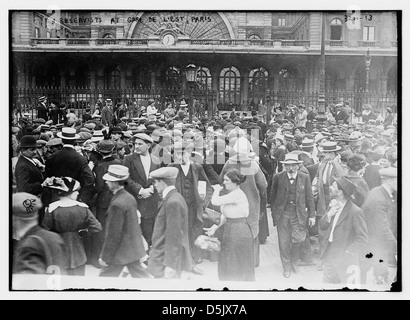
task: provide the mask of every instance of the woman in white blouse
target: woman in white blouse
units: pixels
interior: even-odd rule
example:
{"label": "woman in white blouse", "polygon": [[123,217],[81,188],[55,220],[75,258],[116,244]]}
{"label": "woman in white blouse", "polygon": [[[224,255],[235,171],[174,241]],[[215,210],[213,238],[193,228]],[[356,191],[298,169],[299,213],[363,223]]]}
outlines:
{"label": "woman in white blouse", "polygon": [[240,184],[246,180],[246,176],[242,175],[237,169],[232,169],[225,174],[223,183],[226,189],[229,193],[225,195],[219,195],[222,188],[220,185],[214,186],[214,193],[211,201],[213,205],[221,206],[221,221],[219,226],[214,225],[210,228],[205,228],[207,234],[210,236],[214,235],[215,231],[224,224],[224,229],[221,244],[221,249],[218,262],[218,275],[220,280],[227,281],[255,281],[255,274],[253,244],[253,236],[250,227],[247,222],[247,218],[249,214],[249,203],[246,195],[240,188]]}

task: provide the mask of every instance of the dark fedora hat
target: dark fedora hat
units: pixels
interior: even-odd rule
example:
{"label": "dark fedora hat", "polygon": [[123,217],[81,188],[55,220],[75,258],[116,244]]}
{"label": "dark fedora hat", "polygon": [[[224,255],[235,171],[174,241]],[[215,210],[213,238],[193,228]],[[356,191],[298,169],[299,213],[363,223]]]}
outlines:
{"label": "dark fedora hat", "polygon": [[20,141],[20,148],[37,148],[38,146],[37,141],[35,137],[31,135],[25,135],[27,136],[23,136]]}

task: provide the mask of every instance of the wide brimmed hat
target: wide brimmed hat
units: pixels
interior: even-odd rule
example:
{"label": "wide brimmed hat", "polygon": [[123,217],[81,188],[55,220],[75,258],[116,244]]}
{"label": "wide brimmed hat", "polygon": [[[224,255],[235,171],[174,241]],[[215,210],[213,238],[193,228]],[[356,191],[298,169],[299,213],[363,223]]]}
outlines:
{"label": "wide brimmed hat", "polygon": [[332,141],[328,141],[324,143],[320,146],[318,148],[320,152],[335,152],[341,150],[341,147],[337,145],[337,143]]}
{"label": "wide brimmed hat", "polygon": [[315,145],[313,140],[311,139],[304,138],[302,141],[302,143],[300,147],[303,149],[306,148],[311,148],[315,146],[313,145]]}
{"label": "wide brimmed hat", "polygon": [[30,135],[25,135],[27,136],[23,136],[20,141],[20,148],[37,148],[38,146],[37,142],[34,136]]}
{"label": "wide brimmed hat", "polygon": [[63,139],[66,140],[75,140],[79,138],[80,136],[76,133],[76,129],[68,127],[63,127],[61,132],[58,132],[57,135],[58,137]]}
{"label": "wide brimmed hat", "polygon": [[42,96],[41,97],[40,96],[38,100],[39,102],[43,102],[48,98],[46,96]]}
{"label": "wide brimmed hat", "polygon": [[81,187],[79,182],[71,177],[51,177],[46,179],[43,183],[43,187],[49,188],[62,191],[65,192],[74,192],[80,189]]}
{"label": "wide brimmed hat", "polygon": [[128,167],[121,165],[109,165],[107,173],[103,176],[103,180],[114,182],[119,181],[124,181],[128,179],[130,175]]}
{"label": "wide brimmed hat", "polygon": [[298,159],[298,155],[294,153],[289,153],[285,155],[285,160],[283,161],[279,161],[283,164],[299,164],[304,162]]}

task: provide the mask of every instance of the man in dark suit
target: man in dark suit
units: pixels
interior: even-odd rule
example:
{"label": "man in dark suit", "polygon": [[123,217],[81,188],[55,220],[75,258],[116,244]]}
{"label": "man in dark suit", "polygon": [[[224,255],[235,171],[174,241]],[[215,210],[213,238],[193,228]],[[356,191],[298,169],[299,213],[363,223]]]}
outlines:
{"label": "man in dark suit", "polygon": [[133,278],[146,278],[151,277],[142,264],[141,260],[146,254],[146,247],[145,249],[137,211],[137,203],[134,197],[124,189],[125,182],[129,177],[129,171],[127,167],[120,165],[110,165],[107,172],[103,177],[107,184],[109,189],[114,195],[107,210],[107,215],[105,235],[105,239],[99,261],[103,269],[100,274],[101,277],[119,277],[125,265]]}
{"label": "man in dark suit", "polygon": [[48,119],[48,111],[47,102],[47,98],[46,96],[42,96],[39,98],[39,102],[37,106],[37,118],[41,118],[45,120],[46,122]]}
{"label": "man in dark suit", "polygon": [[[64,127],[62,131],[57,133],[57,136],[62,139],[63,144],[63,148],[49,157],[46,162],[46,167],[45,171],[47,177],[71,177],[80,182],[81,187],[79,197],[83,202],[88,204],[91,199],[94,187],[94,176],[89,166],[86,158],[78,153],[74,148],[74,141],[79,138],[79,136],[74,128]],[[48,203],[44,204],[48,206]]]}
{"label": "man in dark suit", "polygon": [[105,100],[106,104],[105,107],[102,109],[101,114],[101,119],[103,124],[109,127],[110,127],[116,124],[116,121],[114,111],[112,105],[112,101],[111,99],[107,99]]}
{"label": "man in dark suit", "polygon": [[41,185],[44,180],[43,174],[40,168],[40,164],[35,161],[34,158],[36,156],[37,144],[36,139],[32,136],[23,136],[20,142],[21,155],[18,160],[16,166],[15,172],[17,188],[17,192],[26,192],[35,195],[40,195],[42,192],[42,187]]}
{"label": "man in dark suit", "polygon": [[336,123],[339,123],[339,121],[343,121],[346,125],[347,124],[349,123],[349,119],[350,115],[344,110],[342,108],[342,104],[338,104],[334,107],[336,107],[335,116]]}
{"label": "man in dark suit", "polygon": [[175,188],[175,180],[179,172],[177,168],[171,167],[163,167],[150,173],[150,177],[154,180],[154,186],[158,193],[162,195],[162,200],[159,205],[157,218],[155,224],[153,236],[153,242],[148,263],[149,272],[155,277],[174,278],[180,278],[181,270],[192,271],[192,259],[189,246],[188,213],[188,207],[183,197]]}
{"label": "man in dark suit", "polygon": [[301,244],[306,240],[308,226],[312,227],[315,223],[315,211],[310,179],[308,175],[298,171],[299,165],[303,161],[299,161],[297,154],[288,153],[282,162],[285,166],[286,170],[274,176],[273,178],[270,201],[272,210],[272,216],[274,224],[277,228],[278,233],[280,254],[283,267],[283,274],[285,278],[289,278],[291,270],[296,271],[296,264],[299,257]]}
{"label": "man in dark suit", "polygon": [[391,167],[380,169],[379,171],[382,183],[381,185],[372,189],[369,193],[362,207],[368,228],[369,238],[367,253],[372,253],[366,261],[369,263],[368,270],[373,266],[374,277],[377,283],[385,282],[390,285],[393,279],[388,279],[388,267],[393,268],[397,267],[396,257],[397,253],[397,207],[395,201],[394,193],[397,192],[397,168]]}
{"label": "man in dark suit", "polygon": [[[38,212],[42,205],[40,198],[31,194],[24,192],[14,193],[12,200],[13,224],[13,273],[18,274],[22,273],[27,274],[43,274],[57,272],[56,267],[60,273],[64,273],[65,258],[64,255],[64,241],[58,234],[42,229],[38,224]],[[52,271],[48,268],[53,265]]]}
{"label": "man in dark suit", "polygon": [[121,165],[122,161],[113,157],[112,153],[115,147],[115,145],[113,141],[109,139],[105,139],[98,142],[96,151],[102,154],[102,160],[93,170],[95,177],[95,190],[97,194],[95,202],[97,220],[101,223],[103,230],[92,235],[92,248],[89,260],[93,265],[98,266],[98,259],[104,242],[105,232],[105,224],[107,216],[107,211],[110,202],[113,196],[112,192],[108,188],[103,177],[107,172],[110,165],[115,164]]}
{"label": "man in dark suit", "polygon": [[[200,249],[199,249],[194,245],[195,241],[199,235],[203,234],[203,221],[202,216],[211,199],[213,192],[212,186],[203,168],[200,164],[189,161],[194,147],[193,143],[183,142],[178,142],[174,144],[174,159],[175,163],[168,165],[172,167],[176,167],[179,171],[175,185],[177,190],[184,198],[188,206],[189,237],[191,253],[195,263],[199,264],[202,260]],[[203,191],[198,189],[198,181],[203,181],[206,186]]]}
{"label": "man in dark suit", "polygon": [[[323,251],[321,257],[323,261],[323,283],[346,283],[350,273],[348,267],[354,265],[359,266],[359,261],[363,256],[364,250],[368,237],[366,222],[364,216],[363,211],[351,201],[351,196],[354,194],[356,187],[347,177],[343,176],[334,181],[330,188],[330,196],[332,200],[329,209],[319,222],[319,227],[324,233]],[[360,286],[360,271],[356,276],[356,284]]]}
{"label": "man in dark suit", "polygon": [[130,178],[128,181],[127,191],[134,196],[138,204],[138,209],[141,214],[141,227],[144,237],[150,246],[157,212],[158,200],[158,194],[154,189],[151,178],[149,180],[149,173],[159,168],[160,164],[159,159],[150,154],[149,150],[153,142],[151,137],[144,133],[139,133],[133,136],[133,141],[135,146],[134,153],[126,156],[123,163],[130,171]]}

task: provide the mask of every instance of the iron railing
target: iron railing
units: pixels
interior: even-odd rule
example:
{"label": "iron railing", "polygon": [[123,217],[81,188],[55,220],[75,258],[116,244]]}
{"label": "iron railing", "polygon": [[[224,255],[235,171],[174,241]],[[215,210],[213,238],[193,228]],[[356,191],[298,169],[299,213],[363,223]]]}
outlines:
{"label": "iron railing", "polygon": [[[193,100],[197,101],[197,105],[202,104],[204,109],[208,111],[208,115],[212,115],[217,110],[232,110],[232,106],[237,110],[247,111],[252,107],[248,104],[237,105],[226,102],[222,104],[217,101],[218,91],[210,90],[167,88],[132,88],[116,89],[76,87],[47,87],[25,88],[13,87],[11,103],[14,111],[19,109],[22,113],[29,112],[34,118],[39,96],[47,96],[49,101],[54,101],[59,105],[64,104],[69,108],[75,109],[77,114],[81,116],[86,107],[90,107],[92,111],[107,98],[111,98],[114,105],[118,103],[126,104],[129,108],[128,117],[136,117],[141,106],[146,106],[149,99],[155,99],[160,109],[163,109],[167,101],[177,101],[184,98],[187,103]],[[363,104],[370,103],[375,111],[380,111],[383,115],[387,106],[391,106],[394,112],[400,112],[396,107],[400,105],[396,92],[365,91],[347,91],[336,90],[325,92],[325,101],[327,105],[349,101],[353,111],[362,111]],[[267,105],[271,106],[275,105],[284,107],[294,105],[304,104],[318,107],[319,93],[294,90],[280,90],[274,91],[267,90],[257,101],[261,100]]]}

